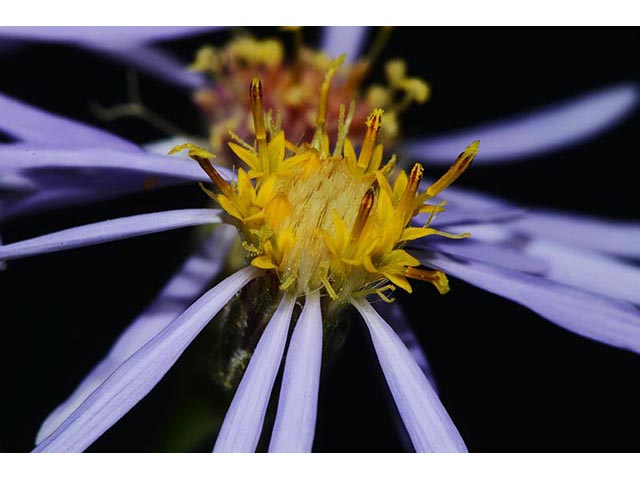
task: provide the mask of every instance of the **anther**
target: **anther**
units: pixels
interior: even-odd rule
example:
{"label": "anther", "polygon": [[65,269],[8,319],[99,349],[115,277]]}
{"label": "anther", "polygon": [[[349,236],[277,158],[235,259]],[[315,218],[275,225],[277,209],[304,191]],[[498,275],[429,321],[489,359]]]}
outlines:
{"label": "anther", "polygon": [[364,195],[359,208],[357,216],[352,229],[351,236],[354,240],[358,239],[363,231],[369,217],[375,201],[375,197],[376,185],[374,184],[368,189]]}
{"label": "anther", "polygon": [[479,144],[479,139],[470,144],[457,158],[454,163],[445,174],[430,186],[429,186],[425,192],[425,197],[430,198],[436,195],[445,189],[459,177],[467,168],[475,157],[478,152]]}
{"label": "anther", "polygon": [[[318,109],[316,117],[316,129],[312,143],[315,148],[321,151],[322,140],[326,132],[326,120],[329,96],[329,91],[332,79],[338,69],[342,64],[347,56],[344,53],[331,62],[331,64],[325,75],[323,82],[320,89],[320,98],[318,104]],[[328,152],[320,152],[324,153],[328,154]]]}
{"label": "anther", "polygon": [[257,144],[257,152],[260,163],[265,173],[269,174],[268,150],[266,137],[265,120],[263,104],[262,83],[257,77],[254,77],[251,82],[249,90],[250,102],[255,132],[255,136]]}
{"label": "anther", "polygon": [[197,161],[200,166],[207,174],[223,195],[229,198],[233,197],[233,191],[227,182],[223,178],[215,168],[209,159],[196,155],[190,155],[193,159]]}
{"label": "anther", "polygon": [[400,215],[404,215],[404,225],[413,217],[416,206],[423,203],[416,198],[416,194],[423,175],[423,167],[417,163],[411,169],[407,185],[398,204],[397,210]]}
{"label": "anther", "polygon": [[383,109],[375,109],[366,121],[367,130],[364,138],[358,159],[358,166],[365,169],[368,167],[373,151],[378,133],[382,125],[382,121]]}
{"label": "anther", "polygon": [[213,154],[193,144],[187,144],[175,146],[168,153],[169,155],[188,149],[188,154],[190,158],[197,161],[201,168],[206,173],[222,194],[229,198],[232,198],[234,194],[233,190],[211,163],[211,159],[215,157]]}

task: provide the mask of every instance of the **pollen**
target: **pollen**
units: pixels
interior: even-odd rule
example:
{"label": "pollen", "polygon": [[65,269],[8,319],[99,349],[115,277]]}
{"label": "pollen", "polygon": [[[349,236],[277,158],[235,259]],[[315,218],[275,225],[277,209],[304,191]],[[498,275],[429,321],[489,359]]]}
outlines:
{"label": "pollen", "polygon": [[[363,121],[364,133],[360,141],[354,142],[349,132],[354,106],[340,106],[333,148],[326,128],[331,82],[343,59],[339,58],[329,63],[319,90],[315,130],[309,142],[298,142],[292,139],[265,114],[263,85],[257,77],[249,81],[249,101],[255,141],[249,143],[239,139],[229,142],[229,147],[242,163],[234,182],[227,183],[212,164],[213,154],[191,144],[177,146],[172,151],[187,150],[209,176],[217,191],[209,193],[227,214],[229,222],[238,227],[248,262],[276,278],[281,289],[297,294],[319,291],[337,305],[345,305],[352,297],[377,293],[383,300],[392,301],[387,294],[398,288],[411,292],[410,279],[430,282],[443,294],[449,290],[446,274],[421,268],[420,262],[404,249],[408,241],[431,235],[442,235],[452,238],[463,238],[469,235],[452,235],[430,227],[431,219],[444,210],[444,203],[432,204],[426,203],[458,178],[470,164],[478,149],[478,141],[471,144],[440,179],[421,192],[422,167],[417,163],[408,174],[398,170],[393,156],[385,161],[380,135],[385,113],[377,108]],[[430,212],[429,222],[421,226],[412,225],[413,216],[425,212]],[[394,77],[403,78],[400,70]]]}

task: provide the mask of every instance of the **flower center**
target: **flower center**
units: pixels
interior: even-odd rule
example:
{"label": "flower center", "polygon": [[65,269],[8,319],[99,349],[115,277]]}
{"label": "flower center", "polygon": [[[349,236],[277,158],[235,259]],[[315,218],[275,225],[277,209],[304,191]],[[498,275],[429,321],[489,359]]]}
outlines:
{"label": "flower center", "polygon": [[[344,104],[339,108],[336,139],[332,150],[327,129],[327,117],[331,80],[343,59],[338,57],[329,67],[322,82],[313,138],[310,143],[294,144],[288,141],[279,124],[265,117],[261,82],[255,77],[250,83],[251,114],[255,132],[253,145],[247,144],[234,134],[229,146],[247,168],[238,168],[237,182],[227,183],[211,164],[212,154],[191,144],[177,146],[170,153],[185,149],[206,170],[219,192],[206,191],[223,208],[240,231],[245,249],[252,265],[276,275],[281,289],[299,294],[322,289],[337,304],[345,304],[351,297],[373,293],[388,301],[385,293],[399,287],[411,293],[410,278],[432,282],[442,294],[449,290],[445,273],[417,268],[421,263],[403,249],[408,241],[435,234],[464,239],[468,234],[454,235],[439,231],[429,226],[434,215],[443,211],[443,204],[425,203],[447,187],[467,168],[477,152],[478,142],[471,144],[458,158],[448,172],[423,192],[418,190],[423,168],[417,163],[408,175],[395,167],[395,155],[383,163],[383,145],[377,142],[384,112],[376,108],[364,123],[365,130],[358,154],[347,134],[354,115],[353,104],[347,113]],[[429,220],[423,226],[411,226],[412,217],[420,213],[429,213]]]}

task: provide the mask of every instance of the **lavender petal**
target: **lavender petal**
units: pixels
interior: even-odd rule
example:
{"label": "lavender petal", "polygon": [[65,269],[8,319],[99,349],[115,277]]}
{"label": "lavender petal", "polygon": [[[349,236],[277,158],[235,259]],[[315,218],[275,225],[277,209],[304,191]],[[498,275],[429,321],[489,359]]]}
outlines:
{"label": "lavender petal", "polygon": [[102,130],[43,111],[2,94],[0,94],[0,130],[18,139],[43,145],[71,147],[108,147],[120,150],[131,151],[138,151],[139,147],[121,138]]}
{"label": "lavender petal", "polygon": [[511,162],[565,148],[590,139],[612,128],[634,111],[639,99],[638,87],[634,84],[619,84],[596,91],[556,106],[539,110],[490,125],[477,127],[458,132],[410,141],[405,144],[405,150],[408,155],[431,164],[449,164],[472,141],[481,139],[481,149],[474,163],[479,165]]}
{"label": "lavender petal", "polygon": [[307,295],[304,307],[293,332],[287,353],[284,372],[275,423],[269,447],[269,452],[311,452],[315,431],[322,352],[322,318],[319,293],[314,292]]}
{"label": "lavender petal", "polygon": [[380,302],[372,304],[379,315],[386,320],[386,321],[397,334],[407,348],[416,363],[420,368],[429,382],[437,394],[437,387],[432,370],[425,353],[410,324],[401,306],[400,306],[397,301],[392,303]]}
{"label": "lavender petal", "polygon": [[153,302],[146,308],[118,338],[109,352],[86,376],[71,395],[48,416],[41,426],[36,438],[36,444],[40,443],[54,432],[67,417],[98,387],[133,354],[174,320],[179,317],[204,289],[221,271],[229,249],[236,236],[236,231],[232,226],[220,225],[196,252],[188,258],[173,276]]}
{"label": "lavender petal", "polygon": [[534,238],[527,243],[523,248],[525,254],[533,258],[545,261],[548,265],[548,269],[545,273],[545,277],[556,282],[581,288],[611,298],[626,301],[640,305],[640,268],[623,261],[589,250],[579,248],[573,245],[562,244],[557,242]]}
{"label": "lavender petal", "polygon": [[640,221],[618,221],[551,211],[535,211],[509,224],[514,231],[547,238],[573,245],[615,255],[636,258],[640,258]]}
{"label": "lavender petal", "polygon": [[24,40],[51,42],[69,43],[124,47],[128,45],[146,43],[157,41],[168,41],[191,35],[198,35],[207,31],[213,30],[220,27],[200,26],[60,26],[1,26],[0,31],[0,37]]}
{"label": "lavender petal", "polygon": [[130,216],[72,228],[30,239],[0,246],[0,260],[6,260],[69,249],[117,240],[184,227],[216,223],[220,223],[219,210],[207,209],[185,209]]}
{"label": "lavender petal", "polygon": [[271,393],[281,362],[293,309],[295,304],[295,297],[286,293],[264,331],[253,354],[225,417],[213,450],[218,453],[243,452],[247,453],[254,452],[258,443],[267,407]]}
{"label": "lavender petal", "polygon": [[[108,148],[77,148],[43,147],[27,144],[12,144],[7,146],[0,146],[0,175],[23,172],[31,177],[39,175],[45,182],[52,174],[66,173],[70,172],[87,177],[100,177],[103,169],[109,172],[124,172],[122,180],[126,181],[126,175],[137,175],[167,177],[185,181],[209,181],[206,175],[195,162],[183,160],[141,151],[126,152]],[[231,178],[229,171],[223,168],[219,168],[220,173],[227,179]],[[50,183],[44,183],[45,187],[50,187]]]}
{"label": "lavender petal", "polygon": [[[459,258],[474,260],[504,268],[510,269],[533,274],[544,274],[550,268],[546,259],[528,255],[524,252],[508,245],[485,243],[477,241],[472,238],[459,240],[443,239],[435,239],[427,237],[412,242],[409,246],[419,259],[428,256],[429,251],[441,252],[453,255]],[[468,230],[473,231],[472,225]]]}
{"label": "lavender petal", "polygon": [[85,449],[125,414],[154,387],[177,360],[190,343],[204,327],[240,289],[259,274],[258,270],[252,267],[246,267],[232,275],[207,292],[182,314],[131,356],[92,393],[60,426],[56,431],[36,447],[35,452],[77,452]]}
{"label": "lavender petal", "polygon": [[358,59],[362,51],[368,28],[363,26],[327,26],[323,30],[321,46],[321,50],[332,58],[334,58],[342,54],[346,54],[347,61],[354,63]]}
{"label": "lavender petal", "polygon": [[640,353],[640,310],[627,303],[614,300],[557,283],[545,278],[493,267],[474,261],[462,261],[438,255],[428,261],[429,266],[440,269],[471,284],[525,306],[550,321],[577,334],[614,346],[631,350]]}
{"label": "lavender petal", "polygon": [[442,405],[437,395],[406,347],[396,334],[364,298],[351,301],[363,318],[370,332],[379,361],[390,389],[416,451],[421,452],[467,452],[466,447],[455,426]]}

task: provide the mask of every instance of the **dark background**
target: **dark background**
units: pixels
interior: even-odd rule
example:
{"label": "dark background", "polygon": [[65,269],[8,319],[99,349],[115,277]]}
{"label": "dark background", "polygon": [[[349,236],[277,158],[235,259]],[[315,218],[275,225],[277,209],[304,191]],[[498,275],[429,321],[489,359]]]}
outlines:
{"label": "dark background", "polygon": [[[520,306],[452,279],[450,295],[439,297],[429,285],[416,284],[414,295],[398,295],[432,363],[442,400],[471,451],[639,451],[640,356],[588,340],[557,327]],[[154,296],[188,252],[190,232],[183,230],[12,262],[8,270],[0,274],[2,329],[0,336],[0,451],[29,451],[41,420],[72,391],[85,373],[100,359],[123,328]],[[431,83],[433,96],[424,107],[412,109],[403,124],[407,136],[452,130],[523,112],[619,82],[640,81],[637,53],[638,29],[566,28],[397,28],[383,52],[382,60],[402,55],[408,62],[411,74],[421,75]],[[640,116],[636,114],[615,129],[581,146],[521,163],[471,169],[458,184],[509,198],[525,205],[550,207],[623,219],[638,219],[636,162]],[[91,101],[109,105],[126,100],[126,67],[72,47],[34,44],[1,59],[0,91],[44,108],[109,130],[140,143],[162,138],[162,133],[140,120],[128,119],[106,125],[90,112]],[[394,429],[383,384],[365,330],[355,322],[336,365],[322,381],[315,451],[400,451],[403,447]],[[207,346],[201,337],[151,394],[93,445],[89,451],[153,451],[181,448],[181,422],[189,415],[206,424],[207,398],[222,412],[228,399],[215,395],[197,358]],[[195,185],[133,196],[98,205],[52,212],[8,223],[1,228],[5,243],[88,222],[136,213],[203,205],[203,195]],[[203,132],[203,123],[190,102],[190,94],[142,74],[139,85],[144,102],[186,132]],[[230,32],[220,32],[164,45],[188,62],[199,45],[229,38]],[[187,448],[205,451],[211,448],[215,436],[212,432]],[[312,27],[304,32],[309,42],[317,41],[319,30]],[[257,29],[258,36],[277,34],[276,29]]]}

